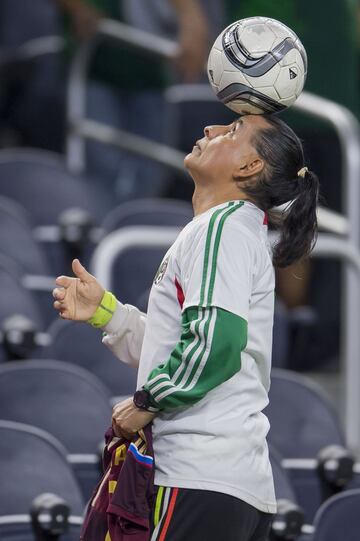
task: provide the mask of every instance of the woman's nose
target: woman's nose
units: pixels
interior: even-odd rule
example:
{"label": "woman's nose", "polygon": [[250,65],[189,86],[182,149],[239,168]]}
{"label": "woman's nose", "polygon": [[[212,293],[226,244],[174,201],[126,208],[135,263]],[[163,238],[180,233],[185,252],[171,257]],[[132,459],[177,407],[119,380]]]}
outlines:
{"label": "woman's nose", "polygon": [[226,130],[226,126],[206,126],[204,129],[204,133],[207,138],[210,139],[211,139],[218,136],[219,135],[223,134]]}
{"label": "woman's nose", "polygon": [[204,129],[204,135],[208,138],[210,138],[210,135],[212,130],[212,126],[206,126]]}

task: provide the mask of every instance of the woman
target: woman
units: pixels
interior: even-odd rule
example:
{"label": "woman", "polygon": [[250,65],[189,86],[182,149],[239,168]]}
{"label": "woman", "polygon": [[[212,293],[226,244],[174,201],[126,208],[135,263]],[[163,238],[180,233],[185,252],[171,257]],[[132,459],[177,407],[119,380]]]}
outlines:
{"label": "woman", "polygon": [[[77,278],[59,277],[54,291],[55,307],[63,318],[87,321],[106,330],[104,342],[124,361],[138,367],[138,389],[134,397],[114,406],[113,427],[117,434],[130,438],[145,425],[153,420],[153,441],[156,464],[155,481],[157,493],[151,540],[183,540],[262,541],[266,539],[276,504],[266,439],[270,423],[261,411],[267,406],[270,376],[274,298],[274,265],[286,266],[307,255],[312,248],[316,233],[316,208],[319,190],[317,177],[305,167],[301,143],[292,130],[275,116],[247,115],[227,126],[209,126],[184,162],[195,183],[193,203],[195,217],[183,230],[165,257],[154,280],[146,316],[133,307],[121,304],[108,292],[75,260],[72,268]],[[293,201],[283,217],[280,240],[274,249],[272,262],[267,245],[267,215],[273,207]]]}

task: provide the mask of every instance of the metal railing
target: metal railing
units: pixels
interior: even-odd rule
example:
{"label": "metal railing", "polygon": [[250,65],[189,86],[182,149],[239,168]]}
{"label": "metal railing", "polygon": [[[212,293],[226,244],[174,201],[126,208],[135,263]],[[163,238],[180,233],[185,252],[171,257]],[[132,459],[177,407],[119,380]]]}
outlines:
{"label": "metal railing", "polygon": [[[95,38],[79,47],[72,62],[69,76],[67,96],[67,119],[68,131],[66,156],[68,168],[75,173],[83,173],[86,167],[85,143],[86,139],[91,139],[153,160],[177,171],[187,173],[183,163],[184,153],[171,147],[88,118],[86,114],[86,94],[87,70],[94,50],[99,42],[104,39],[111,39],[126,44],[146,53],[168,60],[174,59],[178,51],[177,44],[167,39],[159,37],[112,20],[103,19],[99,24]],[[333,125],[338,134],[345,159],[343,169],[347,178],[351,178],[352,192],[358,189],[360,194],[360,187],[355,180],[360,171],[360,156],[354,156],[354,150],[360,143],[357,120],[347,109],[328,100],[303,92],[293,107],[308,114],[327,120]],[[218,101],[209,85],[200,84],[198,85],[179,85],[170,87],[165,94],[168,101],[174,104],[189,101]],[[339,234],[346,234],[350,229],[347,219],[339,214],[320,207],[318,211],[319,224],[323,229]],[[345,193],[350,215],[360,223],[360,218],[356,213],[356,197],[348,197]],[[355,244],[360,247],[360,224],[359,228],[359,241]]]}
{"label": "metal railing", "polygon": [[[360,215],[359,211],[360,195],[360,148],[359,125],[354,116],[346,108],[327,100],[304,91],[293,107],[301,112],[326,121],[332,125],[339,137],[343,160],[343,185],[346,217],[327,212],[325,221],[323,211],[319,211],[319,225],[336,232],[348,235],[348,242],[333,237],[324,239],[320,236],[314,253],[341,258],[346,264],[345,290],[342,321],[347,323],[343,325],[342,344],[342,356],[345,361],[346,387],[346,435],[349,446],[360,453],[360,333],[358,329],[360,318],[360,274],[358,264],[360,241]],[[99,25],[95,39],[79,48],[71,68],[68,89],[68,106],[67,115],[69,131],[67,150],[67,162],[70,169],[76,173],[85,170],[85,138],[101,141],[146,157],[150,157],[176,170],[183,170],[182,163],[183,154],[168,146],[154,143],[94,121],[89,121],[86,117],[86,74],[89,61],[94,48],[100,39],[110,38],[169,60],[176,56],[177,47],[174,42],[154,36],[113,21],[103,20]],[[168,91],[167,96],[170,101],[175,102],[186,101],[186,92],[191,100],[216,99],[207,86],[200,85],[197,89],[193,86],[174,89]],[[333,221],[332,226],[329,228],[329,221]]]}
{"label": "metal railing", "polygon": [[[304,91],[292,107],[296,110],[327,122],[333,127],[339,139],[342,155],[343,183],[343,197],[346,217],[319,207],[318,212],[319,226],[329,231],[347,236],[348,240],[359,253],[360,242],[360,140],[359,123],[352,113],[344,107],[331,101]],[[352,266],[347,265],[344,273],[343,286],[344,294],[342,302],[342,320],[347,320],[347,324],[342,326],[342,348],[341,357],[345,360],[346,398],[345,410],[346,414],[346,434],[349,445],[357,448],[360,454],[360,394],[358,390],[360,383],[360,334],[358,330],[360,312],[360,277],[354,270]],[[197,85],[185,87],[178,85],[167,90],[167,97],[170,102],[176,104],[183,103],[187,101],[212,101],[216,99],[211,89],[206,85]],[[341,242],[332,245],[338,252],[326,255],[339,255]]]}
{"label": "metal railing", "polygon": [[77,51],[72,62],[69,75],[67,98],[67,123],[68,127],[67,148],[67,164],[70,170],[75,173],[85,172],[85,138],[93,139],[154,160],[178,171],[184,171],[183,162],[184,154],[168,146],[129,133],[121,130],[117,130],[97,121],[86,119],[86,79],[88,66],[94,50],[99,42],[104,39],[112,39],[120,43],[124,43],[139,50],[170,61],[176,57],[178,50],[178,45],[174,42],[131,27],[122,23],[107,19],[103,19],[99,24],[94,39],[80,46]]}
{"label": "metal railing", "polygon": [[55,35],[50,35],[48,36],[43,36],[32,39],[16,47],[7,49],[4,48],[0,49],[0,67],[2,67],[13,63],[20,62],[31,61],[48,54],[56,54],[60,53],[64,46],[64,40],[62,37]]}

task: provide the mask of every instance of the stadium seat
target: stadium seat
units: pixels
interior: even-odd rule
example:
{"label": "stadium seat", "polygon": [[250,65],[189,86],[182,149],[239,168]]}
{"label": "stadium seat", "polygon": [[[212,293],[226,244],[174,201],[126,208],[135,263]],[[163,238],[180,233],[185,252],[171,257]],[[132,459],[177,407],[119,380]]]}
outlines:
{"label": "stadium seat", "polygon": [[40,329],[44,329],[44,321],[39,307],[33,294],[22,285],[22,272],[20,267],[12,260],[0,254],[0,295],[1,299],[0,308],[0,328],[6,319],[15,314],[20,314],[27,317]]}
{"label": "stadium seat", "polygon": [[314,524],[315,532],[311,541],[358,541],[360,538],[360,518],[359,514],[360,506],[360,488],[343,492],[332,497],[322,505],[315,517]]}
{"label": "stadium seat", "polygon": [[[147,247],[145,243],[139,246],[128,246],[125,254],[119,254],[112,271],[114,293],[124,302],[136,305],[139,309],[146,311],[149,292],[154,277],[161,261],[170,243],[165,247],[161,246],[153,246]],[[124,229],[125,233],[133,227],[174,227],[182,228],[193,219],[192,205],[183,201],[155,198],[130,201],[119,205],[108,214],[100,227],[105,235],[119,229]],[[95,264],[93,259],[91,265]]]}
{"label": "stadium seat", "polygon": [[96,276],[106,289],[110,289],[122,302],[134,305],[143,309],[146,304],[146,294],[150,289],[159,266],[166,252],[175,240],[180,231],[179,227],[129,226],[114,231],[101,240],[93,253],[90,264],[90,270]]}
{"label": "stadium seat", "polygon": [[150,199],[140,199],[121,204],[114,208],[106,217],[101,226],[103,230],[107,233],[119,228],[137,225],[166,226],[183,227],[193,219],[193,209],[191,204],[183,201],[171,199]]}
{"label": "stadium seat", "polygon": [[97,378],[82,368],[64,362],[45,360],[16,361],[0,365],[0,409],[2,418],[11,421],[28,423],[47,431],[59,440],[67,450],[69,460],[73,465],[87,498],[98,479],[99,472],[98,457],[99,446],[102,442],[104,433],[111,423],[112,409],[110,403],[111,394]]}
{"label": "stadium seat", "polygon": [[100,331],[90,326],[83,323],[66,321],[58,319],[48,329],[49,336],[51,341],[49,347],[43,349],[42,356],[49,358],[54,358],[71,363],[85,368],[100,379],[112,393],[114,397],[119,396],[131,395],[136,389],[136,379],[137,373],[135,369],[126,365],[117,359],[106,346],[102,344]]}
{"label": "stadium seat", "polygon": [[286,469],[282,465],[282,458],[278,452],[277,452],[273,446],[269,446],[269,454],[274,480],[276,499],[286,499],[294,503],[297,503],[297,498]]}
{"label": "stadium seat", "polygon": [[320,387],[316,385],[309,379],[289,371],[272,369],[272,381],[269,396],[270,403],[266,410],[268,416],[271,423],[271,429],[269,433],[269,440],[282,455],[287,458],[314,458],[322,448],[327,445],[336,444],[345,446],[345,440],[335,411],[329,400]]}
{"label": "stadium seat", "polygon": [[[303,376],[279,369],[272,369],[272,381],[269,397],[270,402],[265,412],[269,419],[271,427],[268,436],[268,441],[283,457],[283,464],[287,469],[296,492],[298,501],[305,511],[307,522],[312,521],[315,513],[323,501],[337,490],[344,488],[351,479],[353,459],[346,449],[345,439],[335,412],[330,402],[319,387]],[[331,474],[332,478],[328,479],[326,474],[327,468],[322,470],[322,455],[330,451],[330,457],[334,449],[336,454],[340,448],[342,451],[341,460],[335,459],[340,465],[339,476],[344,478],[336,479],[336,470]],[[340,486],[335,485],[339,480]]]}
{"label": "stadium seat", "polygon": [[39,303],[39,299],[35,293],[24,286],[24,278],[23,271],[16,262],[0,254],[0,293],[2,301],[0,304],[0,362],[17,359],[30,357],[33,352],[39,347],[42,340],[47,337],[44,332],[46,325],[46,317]]}
{"label": "stadium seat", "polygon": [[0,197],[0,255],[4,255],[18,264],[18,268],[23,285],[32,291],[37,302],[41,307],[45,319],[50,321],[55,318],[55,313],[52,307],[53,300],[50,293],[53,286],[54,280],[49,262],[44,248],[34,237],[32,231],[32,224],[29,215],[24,208],[13,200],[5,197]]}
{"label": "stadium seat", "polygon": [[75,514],[82,514],[84,507],[84,501],[76,479],[66,459],[66,451],[59,441],[48,433],[33,426],[0,419],[0,470],[1,474],[0,493],[0,505],[1,515],[8,515],[28,513],[33,498],[44,492],[52,492],[65,499],[71,507],[71,511]]}
{"label": "stadium seat", "polygon": [[294,539],[302,531],[304,520],[304,513],[302,509],[298,504],[296,494],[292,486],[291,481],[286,470],[282,465],[282,461],[281,457],[273,447],[269,445],[269,454],[274,480],[275,493],[278,509],[273,521],[271,539],[275,538],[279,541],[282,539]]}
{"label": "stadium seat", "polygon": [[52,492],[67,500],[74,514],[82,514],[84,502],[76,479],[67,461],[65,448],[50,434],[33,426],[5,420],[0,420],[0,469],[1,473],[0,494],[0,506],[1,514],[18,514],[27,513],[34,497],[45,492]]}
{"label": "stadium seat", "polygon": [[50,152],[32,149],[12,149],[0,151],[0,194],[13,199],[23,205],[31,214],[33,220],[36,225],[47,225],[56,223],[62,211],[72,207],[79,207],[89,212],[96,219],[102,219],[103,211],[101,195],[92,191],[92,187],[82,178],[73,175],[67,171],[65,163],[61,156]]}
{"label": "stadium seat", "polygon": [[[100,192],[94,188],[92,184],[85,179],[71,174],[67,171],[64,160],[56,154],[40,150],[28,149],[0,150],[0,195],[13,199],[22,205],[30,214],[34,227],[34,234],[38,240],[43,241],[54,274],[65,272],[69,267],[69,261],[74,257],[82,256],[87,258],[87,253],[93,249],[92,231],[94,226],[102,220],[110,204],[106,199],[107,195],[104,190]],[[74,239],[74,232],[81,237]]]}
{"label": "stadium seat", "polygon": [[34,238],[31,232],[32,226],[30,218],[23,207],[11,199],[4,197],[0,197],[0,254],[6,255],[18,263],[26,273],[37,275],[46,275],[50,274],[50,269],[46,256],[41,247]]}
{"label": "stadium seat", "polygon": [[[0,537],[1,541],[37,541],[35,537],[31,522],[31,516],[23,514],[24,515],[8,515],[0,516]],[[80,516],[69,516],[68,525],[66,531],[62,534],[56,537],[60,541],[78,541],[80,536],[81,531],[82,517]],[[53,540],[53,536],[49,536],[49,541]]]}
{"label": "stadium seat", "polygon": [[65,538],[75,540],[79,532],[79,528],[84,507],[84,500],[73,472],[67,461],[65,449],[55,438],[46,432],[32,426],[8,421],[0,420],[0,540],[5,541],[23,541],[34,539],[31,529],[29,512],[34,498],[45,493],[53,493],[66,501],[74,518],[73,523],[77,523],[77,527],[71,527],[71,534]]}
{"label": "stadium seat", "polygon": [[56,9],[46,0],[2,0],[1,5],[1,46],[8,48],[12,48],[17,47],[30,40],[41,36],[45,36],[55,34],[57,30],[56,19]]}

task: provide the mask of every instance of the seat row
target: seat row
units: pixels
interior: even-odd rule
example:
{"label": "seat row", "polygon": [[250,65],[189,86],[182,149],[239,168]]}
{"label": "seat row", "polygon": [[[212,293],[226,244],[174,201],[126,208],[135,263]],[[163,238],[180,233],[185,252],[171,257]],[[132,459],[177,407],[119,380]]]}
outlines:
{"label": "seat row", "polygon": [[[97,263],[102,247],[110,247],[110,256],[105,263],[112,281],[108,285],[120,299],[146,310],[149,289],[161,259],[178,231],[192,219],[193,213],[191,204],[180,201],[160,199],[137,200],[120,205],[106,213],[106,206],[101,205],[95,210],[99,197],[90,197],[87,182],[77,177],[71,177],[59,158],[45,156],[37,151],[4,151],[0,156],[0,294],[5,301],[0,307],[0,331],[4,329],[4,321],[16,314],[30,318],[35,330],[44,332],[56,316],[52,306],[53,301],[50,292],[54,285],[54,276],[64,273],[71,274],[71,260],[77,256],[95,272],[102,272]],[[289,324],[284,310],[278,309],[275,318],[273,359],[276,366],[284,366],[288,347]],[[0,348],[0,358],[19,357],[15,346],[15,353]],[[112,252],[111,243],[116,242],[123,245],[122,251]],[[164,238],[165,232],[170,226],[172,233]],[[24,348],[20,357],[28,356]],[[36,345],[28,339],[27,346]],[[20,188],[25,182],[27,189]],[[7,178],[12,178],[12,183],[7,182]]]}
{"label": "seat row", "polygon": [[[109,391],[91,374],[85,370],[59,361],[34,360],[3,365],[0,369],[0,411],[5,420],[0,420],[0,510],[0,539],[12,539],[2,535],[3,531],[16,533],[23,528],[29,528],[28,512],[34,498],[44,493],[52,493],[65,500],[71,509],[72,533],[78,535],[83,507],[100,475],[98,450],[104,430],[110,422],[111,410]],[[274,474],[276,495],[278,502],[278,512],[273,524],[273,535],[278,539],[295,539],[319,541],[337,541],[340,528],[344,533],[348,528],[347,541],[358,539],[354,534],[354,502],[359,502],[360,487],[359,468],[355,465],[351,482],[341,494],[328,498],[330,494],[338,491],[345,477],[340,478],[340,484],[331,485],[336,479],[333,474],[330,478],[316,476],[321,466],[326,471],[326,463],[320,461],[312,466],[312,474],[304,480],[312,486],[305,487],[300,483],[294,483],[294,471],[272,446],[282,425],[284,441],[290,415],[288,411],[294,408],[289,402],[286,409],[287,415],[273,422],[274,436],[270,433],[270,457]],[[336,441],[333,423],[332,412],[328,412],[328,419],[324,414],[323,423],[327,428],[322,435],[327,441],[319,439],[318,445]],[[311,396],[315,389],[303,389],[309,407],[314,408],[316,414],[329,406],[325,403],[319,405],[323,398]],[[274,392],[279,389],[278,402],[285,398],[280,389],[288,382],[288,374],[274,373]],[[312,503],[317,509],[302,509],[301,501],[308,506],[309,489],[317,491],[318,502],[312,498]],[[294,413],[292,424],[298,422],[309,432],[317,428]],[[296,384],[286,390],[297,400],[302,391],[296,391],[296,385],[304,385],[294,380]],[[337,455],[339,472],[342,476],[350,474],[344,470],[343,455]],[[297,435],[290,427],[286,443],[290,453],[294,452],[288,442]],[[330,473],[334,474],[337,459],[333,457],[328,465]],[[333,522],[336,515],[349,518],[339,527],[338,518]],[[298,440],[293,444],[302,446]],[[309,513],[316,515],[311,519]],[[333,432],[330,436],[331,425]]]}
{"label": "seat row", "polygon": [[[98,462],[98,450],[105,431],[110,423],[113,402],[134,393],[135,387],[135,375],[132,368],[131,378],[127,378],[127,371],[122,381],[123,362],[112,359],[119,370],[113,373],[113,379],[123,391],[115,398],[112,392],[95,374],[100,375],[110,358],[94,358],[92,366],[94,373],[76,363],[47,359],[16,361],[0,364],[0,419],[32,425],[46,431],[59,440],[67,450],[69,461],[72,465],[82,486],[84,496],[88,497],[99,475]],[[307,521],[312,521],[315,513],[323,501],[335,493],[345,488],[360,486],[360,471],[346,448],[346,443],[333,408],[317,386],[301,376],[281,370],[273,369],[270,404],[265,412],[269,418],[271,426],[268,438],[274,457],[277,452],[279,466],[285,470],[295,496],[293,500],[302,507]],[[101,336],[96,336],[100,346],[106,351],[105,347],[101,345]],[[112,370],[107,370],[105,375],[110,376]],[[78,341],[73,334],[72,343]]]}

